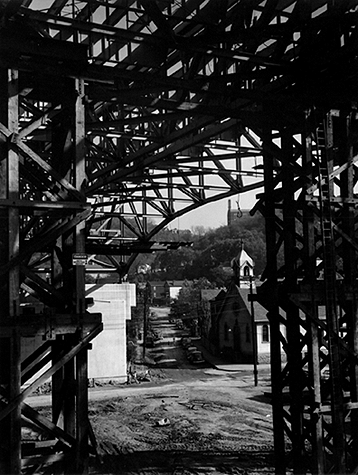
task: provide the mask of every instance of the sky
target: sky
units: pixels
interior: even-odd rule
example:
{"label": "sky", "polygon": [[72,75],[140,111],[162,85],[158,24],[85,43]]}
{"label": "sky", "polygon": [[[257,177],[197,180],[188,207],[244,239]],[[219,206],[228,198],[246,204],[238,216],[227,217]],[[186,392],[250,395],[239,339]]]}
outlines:
{"label": "sky", "polygon": [[[182,230],[195,228],[197,226],[201,226],[214,229],[227,224],[228,199],[224,199],[201,207],[177,219],[170,224],[169,228]],[[263,191],[259,189],[240,195],[239,202],[240,208],[243,210],[251,209],[255,204],[257,200],[256,195]],[[237,205],[236,203],[237,195],[231,197],[231,208],[235,209]]]}

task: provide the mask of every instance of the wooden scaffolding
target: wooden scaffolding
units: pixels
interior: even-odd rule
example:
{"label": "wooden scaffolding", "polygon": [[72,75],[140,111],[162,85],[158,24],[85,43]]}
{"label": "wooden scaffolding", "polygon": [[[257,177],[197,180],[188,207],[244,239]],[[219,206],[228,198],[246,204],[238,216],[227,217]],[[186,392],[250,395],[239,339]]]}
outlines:
{"label": "wooden scaffolding", "polygon": [[[102,330],[101,315],[87,313],[85,295],[85,268],[83,264],[77,265],[76,256],[84,253],[84,222],[90,211],[82,190],[85,170],[84,151],[84,93],[82,80],[63,77],[61,84],[56,88],[54,76],[45,78],[53,85],[42,87],[38,84],[26,93],[24,86],[29,80],[25,73],[12,68],[1,68],[0,124],[0,274],[1,278],[0,335],[0,433],[0,472],[8,474],[41,472],[45,466],[66,467],[67,473],[82,473],[87,471],[89,451],[95,451],[95,442],[88,419],[87,370],[87,354],[91,340]],[[52,417],[47,418],[26,403],[26,398],[50,379],[51,383]],[[27,440],[21,437],[22,426],[30,426],[40,434],[47,434],[40,440]],[[30,148],[26,143],[28,136],[37,132],[44,135],[39,149]],[[43,304],[39,312],[30,304],[24,306],[22,296],[27,296],[26,302],[39,301]],[[38,272],[39,262],[51,259],[44,274]],[[43,157],[49,142],[52,148],[51,161],[46,161]]]}
{"label": "wooden scaffolding", "polygon": [[[357,473],[358,344],[357,325],[357,168],[358,92],[357,0],[127,0],[8,0],[0,3],[0,432],[1,472],[48,471],[86,472],[89,454],[96,447],[87,418],[87,352],[91,340],[101,331],[101,316],[87,313],[84,289],[86,254],[90,254],[92,267],[117,274],[119,280],[127,274],[139,253],[176,247],[174,243],[154,243],[155,235],[180,216],[207,203],[263,188],[253,212],[261,212],[266,218],[267,265],[257,299],[267,309],[271,330],[272,402],[277,473]],[[48,420],[25,403],[26,397],[50,377],[52,381],[52,419]],[[44,441],[29,444],[21,439],[21,421],[31,422],[51,435]],[[26,341],[36,337],[42,342],[25,357]],[[39,313],[28,305],[32,301],[41,304]]]}
{"label": "wooden scaffolding", "polygon": [[272,386],[276,463],[276,473],[285,473],[289,467],[296,473],[355,473],[357,465],[357,442],[356,421],[358,405],[357,394],[357,318],[356,261],[357,245],[355,241],[357,210],[355,162],[358,158],[355,132],[358,118],[354,103],[352,107],[328,110],[313,108],[307,110],[301,135],[293,135],[289,128],[282,130],[280,136],[282,157],[275,153],[272,130],[266,130],[264,140],[265,192],[255,207],[264,214],[266,222],[267,266],[257,298],[267,310],[271,325]]}

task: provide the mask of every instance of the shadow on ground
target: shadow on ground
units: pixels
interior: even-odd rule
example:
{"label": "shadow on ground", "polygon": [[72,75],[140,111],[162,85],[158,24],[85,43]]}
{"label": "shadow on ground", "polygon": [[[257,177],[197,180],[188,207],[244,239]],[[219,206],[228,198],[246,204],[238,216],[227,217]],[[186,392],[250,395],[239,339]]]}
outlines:
{"label": "shadow on ground", "polygon": [[92,474],[119,474],[123,475],[136,474],[141,474],[152,475],[156,474],[167,475],[186,475],[195,474],[206,475],[210,473],[219,474],[267,474],[274,473],[274,460],[272,448],[266,450],[262,449],[259,450],[248,447],[247,450],[241,450],[237,452],[232,452],[216,453],[210,452],[166,451],[147,451],[124,454],[112,455],[104,455],[100,463],[97,463],[90,472]]}

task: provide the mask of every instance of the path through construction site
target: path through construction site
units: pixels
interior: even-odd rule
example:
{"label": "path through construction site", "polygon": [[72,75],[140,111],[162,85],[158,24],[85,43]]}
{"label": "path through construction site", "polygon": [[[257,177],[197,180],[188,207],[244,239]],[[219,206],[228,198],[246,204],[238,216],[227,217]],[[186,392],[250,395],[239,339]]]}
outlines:
{"label": "path through construction site", "polygon": [[259,384],[255,388],[251,366],[238,371],[229,366],[225,369],[219,369],[207,362],[197,366],[188,364],[183,346],[169,343],[177,339],[178,332],[161,313],[157,308],[159,330],[165,328],[165,335],[154,348],[146,350],[152,360],[158,355],[165,356],[161,361],[170,360],[172,364],[159,363],[150,368],[150,381],[127,385],[97,388],[90,391],[90,404],[89,417],[97,438],[100,459],[93,471],[97,473],[116,474],[171,474],[175,475],[206,474],[259,474],[274,473],[273,452],[273,436],[271,407],[268,395],[270,391],[270,377],[267,367],[259,367]]}

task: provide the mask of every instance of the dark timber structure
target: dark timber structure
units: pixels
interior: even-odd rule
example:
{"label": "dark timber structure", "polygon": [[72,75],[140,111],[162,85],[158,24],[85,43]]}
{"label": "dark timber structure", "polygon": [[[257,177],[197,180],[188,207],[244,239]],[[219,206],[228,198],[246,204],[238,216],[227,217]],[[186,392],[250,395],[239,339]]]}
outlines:
{"label": "dark timber structure", "polygon": [[[263,187],[254,210],[266,217],[267,265],[258,299],[268,312],[272,337],[272,385],[276,473],[283,474],[289,467],[296,473],[358,473],[358,308],[357,273],[358,47],[358,0],[1,0],[0,5],[0,383],[0,473],[86,473],[90,453],[95,451],[95,440],[87,417],[87,351],[91,340],[101,331],[101,317],[86,310],[84,253],[91,256],[91,263],[124,277],[138,253],[169,248],[174,243],[156,243],[153,239],[157,232],[178,217],[207,203]],[[52,419],[43,417],[25,402],[27,395],[52,377]],[[48,434],[47,439],[30,444],[21,440],[21,420],[29,420]],[[24,359],[21,352],[29,336],[42,335],[42,344]],[[23,303],[30,298],[42,304],[41,314],[28,314]],[[281,345],[288,357],[281,361]]]}

